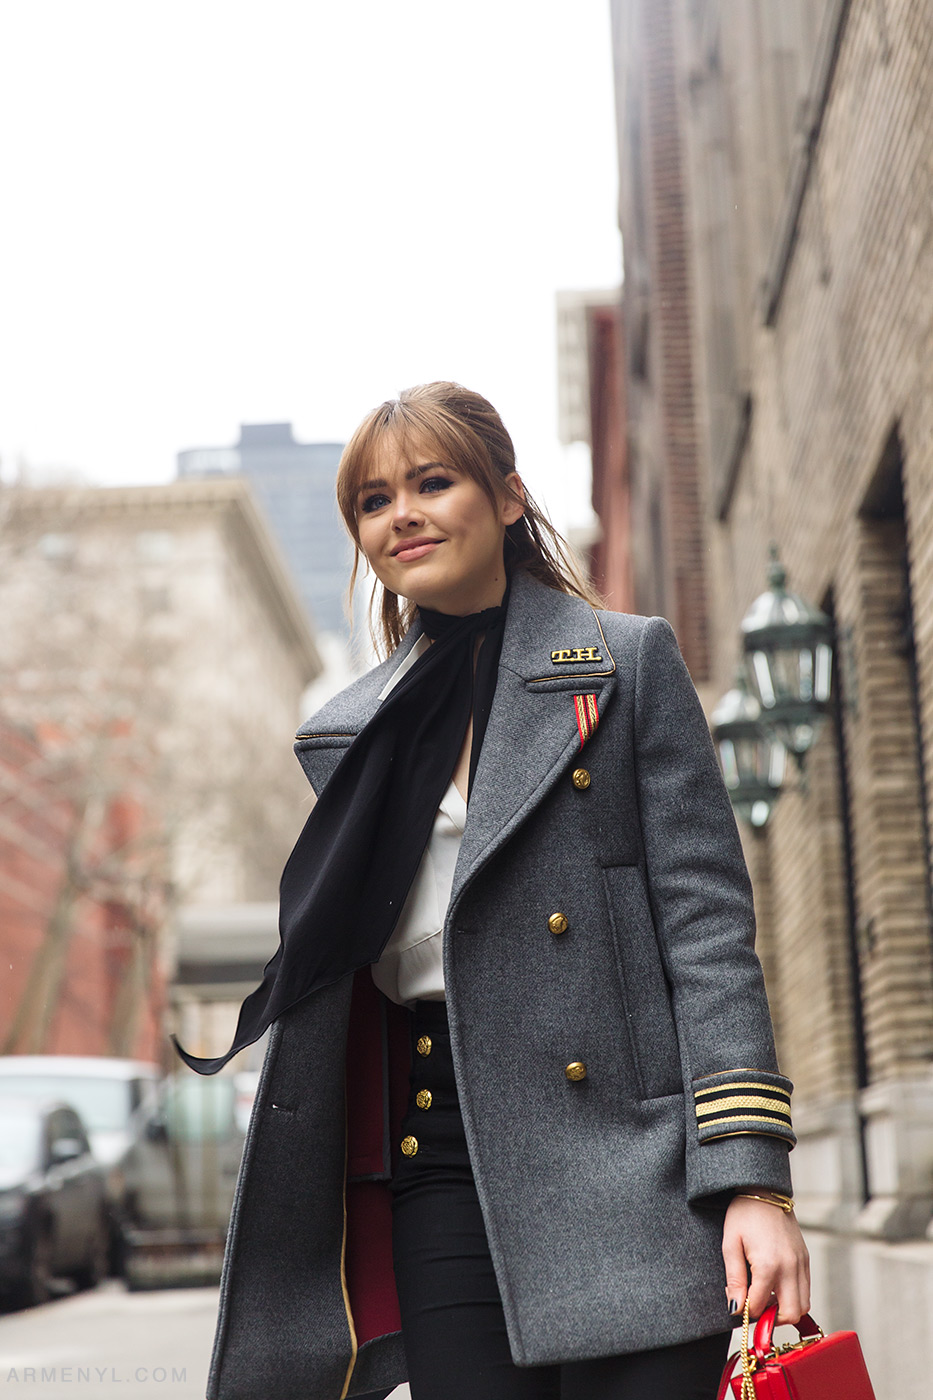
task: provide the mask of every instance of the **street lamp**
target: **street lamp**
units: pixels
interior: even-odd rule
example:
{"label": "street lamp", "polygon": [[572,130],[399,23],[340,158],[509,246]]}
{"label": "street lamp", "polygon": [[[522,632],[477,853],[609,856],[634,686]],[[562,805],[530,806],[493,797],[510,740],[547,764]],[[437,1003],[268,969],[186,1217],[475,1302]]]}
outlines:
{"label": "street lamp", "polygon": [[800,596],[786,589],[786,573],[778,558],[776,547],[772,545],[768,576],[770,587],[752,603],[741,625],[751,693],[760,705],[760,725],[793,753],[799,766],[813,742],[827,710],[830,695],[832,650],[832,624],[827,616]]}
{"label": "street lamp", "polygon": [[738,667],[734,686],[718,702],[711,715],[711,730],[728,792],[737,816],[757,828],[763,827],[779,794],[784,773],[786,751],[783,744],[765,731],[760,723],[760,705],[748,691],[744,667]]}

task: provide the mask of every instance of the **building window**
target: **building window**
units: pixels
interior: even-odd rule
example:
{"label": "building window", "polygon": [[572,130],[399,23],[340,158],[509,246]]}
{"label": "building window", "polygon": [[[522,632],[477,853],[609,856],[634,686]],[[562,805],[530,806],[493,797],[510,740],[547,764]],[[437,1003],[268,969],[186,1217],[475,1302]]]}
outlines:
{"label": "building window", "polygon": [[141,560],[147,563],[168,563],[174,556],[174,548],[175,542],[173,534],[166,530],[149,530],[140,532],[136,535],[136,553]]}
{"label": "building window", "polygon": [[45,533],[39,539],[38,546],[40,554],[47,559],[60,561],[66,559],[73,559],[76,548],[75,538],[72,534],[62,533]]}

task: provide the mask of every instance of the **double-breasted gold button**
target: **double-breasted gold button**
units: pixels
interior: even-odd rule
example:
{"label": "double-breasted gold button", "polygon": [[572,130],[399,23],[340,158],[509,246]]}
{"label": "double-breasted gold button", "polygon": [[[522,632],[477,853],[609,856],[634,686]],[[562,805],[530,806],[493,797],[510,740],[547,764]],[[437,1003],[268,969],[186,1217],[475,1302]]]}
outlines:
{"label": "double-breasted gold button", "polygon": [[411,1135],[407,1135],[401,1142],[401,1151],[407,1157],[412,1157],[416,1155],[419,1149],[418,1139]]}
{"label": "double-breasted gold button", "polygon": [[583,1062],[575,1061],[568,1064],[565,1069],[565,1074],[568,1080],[572,1082],[579,1082],[586,1078],[587,1074],[587,1069]]}
{"label": "double-breasted gold button", "polygon": [[422,1056],[427,1056],[431,1054],[432,1048],[432,1041],[430,1036],[424,1035],[419,1038],[416,1044],[417,1053]]}
{"label": "double-breasted gold button", "polygon": [[569,922],[565,914],[561,912],[554,912],[548,919],[548,928],[551,933],[555,935],[563,934],[569,928]]}
{"label": "double-breasted gold button", "polygon": [[426,1110],[430,1108],[432,1104],[433,1098],[432,1091],[423,1089],[416,1094],[416,1103],[419,1109]]}
{"label": "double-breasted gold button", "polygon": [[588,770],[582,767],[574,770],[572,776],[572,782],[575,788],[579,790],[585,790],[591,785],[591,776]]}

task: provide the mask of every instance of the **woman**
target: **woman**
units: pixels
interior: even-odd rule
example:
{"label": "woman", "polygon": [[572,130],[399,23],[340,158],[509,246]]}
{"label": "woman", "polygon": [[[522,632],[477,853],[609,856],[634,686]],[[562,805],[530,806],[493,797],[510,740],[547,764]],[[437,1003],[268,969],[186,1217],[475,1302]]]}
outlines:
{"label": "woman", "polygon": [[282,878],[282,946],[243,1012],[229,1056],[189,1064],[208,1073],[273,1024],[232,1213],[209,1393],[218,1400],[325,1400],[386,1393],[409,1377],[414,1400],[632,1400],[713,1396],[733,1316],[748,1301],[755,1316],[775,1293],[782,1321],[796,1321],[809,1306],[807,1254],[789,1207],[790,1083],[777,1072],[761,971],[754,954],[752,896],[735,824],[699,702],[667,621],[601,611],[515,473],[512,442],[490,403],[453,383],[414,388],[369,414],[344,451],[338,478],[338,501],[355,545],[383,587],[382,630],[389,658],[330,702],[298,733],[296,749],[319,800]]}

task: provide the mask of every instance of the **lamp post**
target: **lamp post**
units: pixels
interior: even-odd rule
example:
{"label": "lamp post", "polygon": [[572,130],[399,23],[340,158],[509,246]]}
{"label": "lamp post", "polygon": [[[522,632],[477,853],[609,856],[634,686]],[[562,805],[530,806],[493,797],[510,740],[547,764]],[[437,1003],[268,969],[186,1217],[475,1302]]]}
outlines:
{"label": "lamp post", "polygon": [[728,792],[736,815],[756,828],[764,827],[779,795],[784,772],[786,753],[784,745],[761,728],[759,703],[749,694],[743,666],[738,668],[734,687],[718,701],[711,717],[711,730]]}
{"label": "lamp post", "polygon": [[754,601],[740,624],[751,692],[760,707],[760,724],[793,755],[801,769],[804,756],[811,747],[828,708],[831,687],[832,625],[826,614],[786,587],[786,573],[778,558],[776,547],[772,545],[768,578],[770,587]]}

